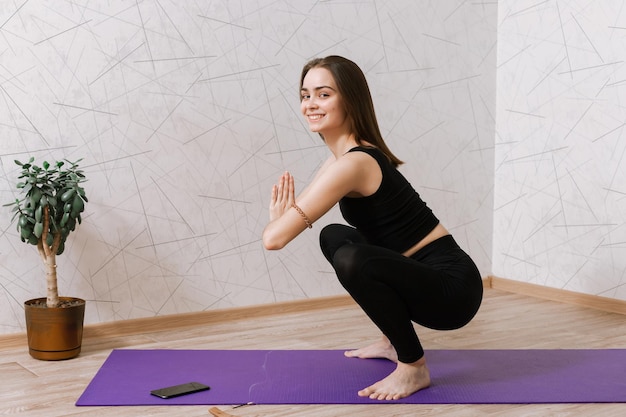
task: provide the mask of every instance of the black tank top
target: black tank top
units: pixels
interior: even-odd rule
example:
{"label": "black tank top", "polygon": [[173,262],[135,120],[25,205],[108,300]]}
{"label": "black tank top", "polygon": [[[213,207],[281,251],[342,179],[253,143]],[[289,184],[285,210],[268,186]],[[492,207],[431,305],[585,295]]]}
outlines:
{"label": "black tank top", "polygon": [[379,149],[370,147],[355,147],[348,152],[359,151],[367,153],[377,161],[382,171],[382,181],[377,191],[373,195],[362,197],[344,197],[339,202],[341,212],[345,220],[363,234],[369,243],[391,249],[401,253],[407,250],[423,239],[438,225],[439,221],[404,176],[396,169]]}

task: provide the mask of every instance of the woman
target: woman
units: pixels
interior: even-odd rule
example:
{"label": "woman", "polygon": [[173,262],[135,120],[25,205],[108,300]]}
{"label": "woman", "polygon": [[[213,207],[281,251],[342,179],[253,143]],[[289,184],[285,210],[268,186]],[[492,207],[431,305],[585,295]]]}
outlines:
{"label": "woman", "polygon": [[354,62],[338,56],[311,60],[304,67],[300,78],[301,111],[312,131],[318,133],[332,153],[308,186],[295,198],[294,178],[286,171],[271,190],[270,220],[263,233],[263,242],[266,249],[275,250],[283,247],[338,203],[345,220],[354,227],[337,224],[328,225],[320,232],[320,243],[323,253],[335,270],[342,285],[383,333],[382,340],[369,346],[344,353],[347,357],[368,358],[386,358],[397,363],[396,368],[389,376],[359,391],[358,395],[380,400],[400,399],[430,385],[430,376],[423,350],[413,326],[413,322],[426,327],[443,330],[460,328],[471,320],[479,308],[482,298],[482,281],[474,262],[458,245],[416,192],[396,168],[402,163],[387,147],[379,130],[369,89],[364,74]]}

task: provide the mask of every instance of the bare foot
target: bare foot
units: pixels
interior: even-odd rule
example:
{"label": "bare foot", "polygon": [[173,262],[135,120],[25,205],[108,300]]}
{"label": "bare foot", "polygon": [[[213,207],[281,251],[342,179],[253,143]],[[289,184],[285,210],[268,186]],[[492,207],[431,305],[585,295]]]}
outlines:
{"label": "bare foot", "polygon": [[396,363],[398,362],[397,354],[395,349],[388,339],[384,335],[382,340],[362,348],[344,352],[345,357],[361,358],[365,359],[370,358],[383,358],[388,359]]}
{"label": "bare foot", "polygon": [[417,361],[409,364],[398,362],[396,368],[390,375],[370,386],[358,392],[358,396],[379,400],[397,400],[408,396],[430,385],[430,375],[424,356]]}

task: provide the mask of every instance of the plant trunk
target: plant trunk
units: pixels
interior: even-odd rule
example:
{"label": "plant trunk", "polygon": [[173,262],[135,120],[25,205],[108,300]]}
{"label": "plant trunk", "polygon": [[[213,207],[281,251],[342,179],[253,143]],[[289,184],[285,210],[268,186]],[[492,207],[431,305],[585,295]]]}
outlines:
{"label": "plant trunk", "polygon": [[56,256],[54,253],[50,253],[45,260],[46,276],[47,298],[47,307],[52,308],[59,306],[59,298],[57,282]]}
{"label": "plant trunk", "polygon": [[60,303],[59,298],[57,282],[56,254],[60,244],[61,238],[61,231],[55,232],[52,246],[47,245],[47,241],[50,219],[49,207],[45,205],[43,212],[43,232],[38,242],[38,251],[44,263],[46,271],[47,305],[50,308],[54,308],[58,307]]}

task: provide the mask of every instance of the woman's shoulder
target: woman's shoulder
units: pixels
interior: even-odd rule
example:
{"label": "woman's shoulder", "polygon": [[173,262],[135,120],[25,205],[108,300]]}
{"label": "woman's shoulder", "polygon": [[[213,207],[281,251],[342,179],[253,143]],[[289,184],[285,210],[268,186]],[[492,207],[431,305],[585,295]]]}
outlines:
{"label": "woman's shoulder", "polygon": [[361,158],[374,159],[379,165],[387,159],[384,153],[378,148],[374,146],[364,146],[360,145],[350,149],[345,155],[360,155]]}
{"label": "woman's shoulder", "polygon": [[378,148],[371,146],[356,146],[347,151],[343,156],[353,160],[364,160],[362,159],[371,160],[378,160],[378,156],[383,154],[381,152]]}

